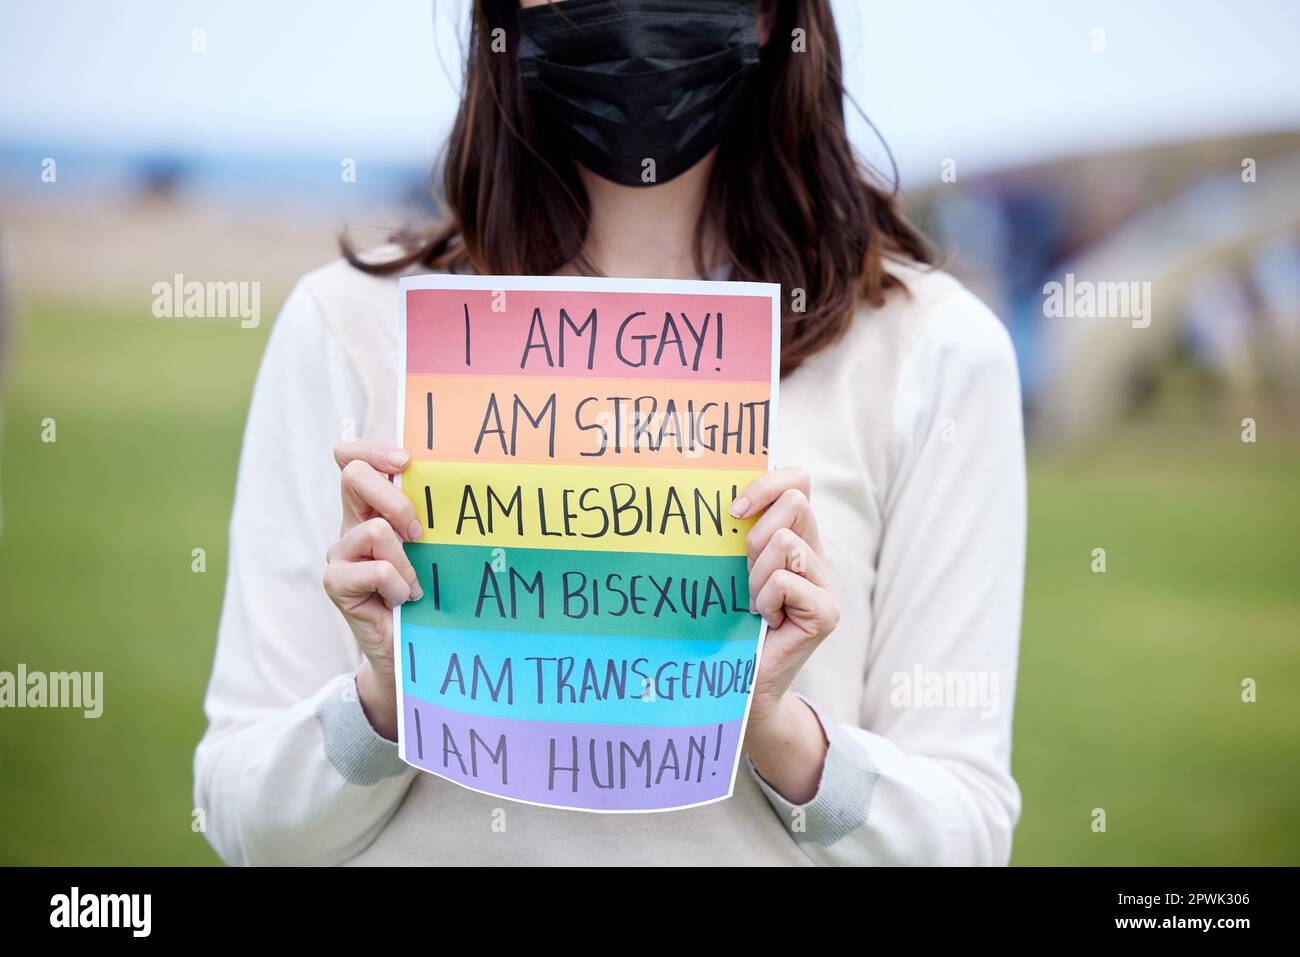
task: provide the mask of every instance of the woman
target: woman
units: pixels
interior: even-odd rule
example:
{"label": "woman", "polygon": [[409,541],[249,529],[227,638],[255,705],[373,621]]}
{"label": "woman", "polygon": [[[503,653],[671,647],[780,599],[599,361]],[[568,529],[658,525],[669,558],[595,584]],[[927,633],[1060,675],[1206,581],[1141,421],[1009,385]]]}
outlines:
{"label": "woman", "polygon": [[[926,246],[854,160],[844,129],[839,45],[827,0],[524,0],[476,3],[463,100],[449,143],[445,179],[448,222],[427,236],[407,236],[390,255],[329,265],[299,282],[275,326],[252,399],[232,522],[229,579],[207,709],[211,724],[196,754],[196,793],[212,843],[229,863],[1006,864],[1020,797],[1010,774],[1010,730],[1023,569],[1025,486],[1018,386],[1012,349],[1000,322],[954,280],[929,267]],[[390,607],[421,595],[400,543],[420,536],[418,517],[389,481],[409,460],[394,438],[396,275],[441,270],[502,274],[571,274],[778,281],[784,292],[781,411],[776,448],[785,460],[738,495],[732,514],[759,517],[749,538],[751,607],[769,621],[734,797],[714,805],[666,814],[595,815],[538,808],[481,795],[403,765],[397,755]]]}

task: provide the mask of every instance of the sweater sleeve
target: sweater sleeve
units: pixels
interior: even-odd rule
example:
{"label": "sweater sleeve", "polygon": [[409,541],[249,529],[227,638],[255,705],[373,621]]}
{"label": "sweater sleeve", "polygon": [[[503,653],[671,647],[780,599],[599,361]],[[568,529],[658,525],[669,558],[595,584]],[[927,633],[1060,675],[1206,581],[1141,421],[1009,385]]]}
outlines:
{"label": "sweater sleeve", "polygon": [[195,799],[208,840],[228,864],[336,864],[355,855],[373,840],[405,795],[415,772],[398,759],[396,745],[375,733],[362,712],[353,677],[362,660],[345,622],[322,590],[323,556],[340,528],[339,476],[330,451],[349,422],[364,422],[365,402],[360,384],[307,287],[300,283],[289,296],[271,333],[254,388],[239,466],[229,539],[229,565],[214,666],[205,704],[209,725],[195,755]]}
{"label": "sweater sleeve", "polygon": [[830,745],[818,791],[806,805],[793,806],[759,778],[760,787],[810,859],[822,865],[1002,865],[1008,862],[1021,799],[1010,770],[1010,745],[1024,572],[1026,490],[1022,423],[1017,370],[1010,340],[999,320],[962,289],[934,306],[900,371],[894,408],[892,460],[872,603],[873,621],[863,706],[858,724],[833,723],[811,702]]}

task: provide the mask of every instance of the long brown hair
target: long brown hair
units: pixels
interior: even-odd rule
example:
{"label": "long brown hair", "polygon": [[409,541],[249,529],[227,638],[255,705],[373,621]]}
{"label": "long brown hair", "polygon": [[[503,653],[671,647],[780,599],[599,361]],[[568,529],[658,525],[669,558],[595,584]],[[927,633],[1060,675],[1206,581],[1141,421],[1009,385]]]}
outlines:
{"label": "long brown hair", "polygon": [[[745,102],[721,142],[693,252],[698,272],[705,274],[704,242],[712,234],[733,279],[780,283],[786,298],[782,310],[782,371],[785,375],[845,333],[860,301],[879,306],[900,281],[884,269],[886,256],[930,264],[934,259],[923,237],[903,218],[896,195],[854,153],[846,133],[841,56],[829,0],[757,0],[757,14],[772,25]],[[572,160],[535,120],[515,62],[518,0],[474,0],[463,96],[446,149],[443,177],[447,219],[428,230],[395,235],[401,253],[380,263],[363,259],[345,239],[342,252],[355,267],[377,275],[398,272],[417,264],[437,270],[472,270],[480,274],[547,275],[572,262],[583,272],[595,272],[581,254],[588,220],[587,196]],[[504,28],[507,53],[494,52],[493,30]]]}

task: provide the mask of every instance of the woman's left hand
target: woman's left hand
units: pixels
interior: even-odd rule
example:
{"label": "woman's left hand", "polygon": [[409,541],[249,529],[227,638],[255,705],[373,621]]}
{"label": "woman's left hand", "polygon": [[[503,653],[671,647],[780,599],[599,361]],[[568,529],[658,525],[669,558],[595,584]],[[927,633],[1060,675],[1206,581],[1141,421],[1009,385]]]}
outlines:
{"label": "woman's left hand", "polygon": [[822,640],[838,625],[839,607],[831,588],[816,522],[810,504],[810,477],[802,468],[783,468],[764,474],[750,483],[732,504],[732,516],[742,519],[762,512],[746,538],[749,567],[750,608],[764,617],[768,629],[755,682],[746,736],[746,749],[763,777],[796,804],[811,797],[819,778],[826,747],[818,720],[811,710],[788,691],[797,673]]}

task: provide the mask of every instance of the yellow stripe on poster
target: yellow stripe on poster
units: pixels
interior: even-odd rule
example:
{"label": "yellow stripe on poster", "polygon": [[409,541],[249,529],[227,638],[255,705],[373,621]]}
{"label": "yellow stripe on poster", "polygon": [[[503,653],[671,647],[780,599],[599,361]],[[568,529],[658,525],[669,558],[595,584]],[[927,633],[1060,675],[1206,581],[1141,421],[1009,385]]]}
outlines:
{"label": "yellow stripe on poster", "polygon": [[499,464],[415,460],[403,474],[402,486],[427,531],[421,541],[431,544],[455,544],[599,551],[713,555],[739,555],[745,552],[744,538],[752,522],[733,519],[728,511],[734,496],[761,472],[744,470],[639,468],[611,469],[607,467]]}

